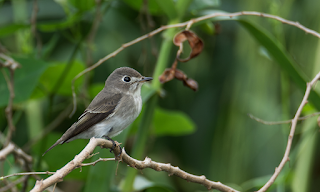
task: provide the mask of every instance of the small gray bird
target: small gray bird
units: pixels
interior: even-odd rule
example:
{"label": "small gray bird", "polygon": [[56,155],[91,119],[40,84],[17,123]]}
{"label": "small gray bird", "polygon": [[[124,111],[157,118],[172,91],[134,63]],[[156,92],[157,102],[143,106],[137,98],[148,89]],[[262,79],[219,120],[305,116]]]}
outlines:
{"label": "small gray bird", "polygon": [[76,139],[90,139],[91,137],[100,138],[106,138],[112,141],[115,146],[114,141],[109,138],[119,134],[137,118],[141,111],[142,105],[141,94],[141,88],[142,84],[153,79],[150,77],[145,77],[135,70],[128,67],[122,67],[113,71],[107,79],[105,83],[105,87],[98,93],[84,112],[72,126],[63,134],[61,138],[56,141],[43,155],[59,144],[67,143]]}

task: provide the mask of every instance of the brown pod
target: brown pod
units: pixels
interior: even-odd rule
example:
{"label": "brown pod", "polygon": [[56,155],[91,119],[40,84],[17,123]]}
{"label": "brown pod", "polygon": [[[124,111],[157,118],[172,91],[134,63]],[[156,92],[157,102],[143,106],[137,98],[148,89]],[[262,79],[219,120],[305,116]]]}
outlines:
{"label": "brown pod", "polygon": [[186,79],[184,82],[183,80],[184,85],[190,88],[195,91],[199,90],[198,89],[198,83],[194,80],[190,78]]}
{"label": "brown pod", "polygon": [[166,70],[160,75],[159,80],[162,84],[163,83],[170,81],[174,78],[175,72],[172,68],[166,68],[168,69],[164,69]]}
{"label": "brown pod", "polygon": [[183,71],[176,69],[175,72],[175,78],[179,80],[183,81],[187,79],[187,77],[184,73]]}

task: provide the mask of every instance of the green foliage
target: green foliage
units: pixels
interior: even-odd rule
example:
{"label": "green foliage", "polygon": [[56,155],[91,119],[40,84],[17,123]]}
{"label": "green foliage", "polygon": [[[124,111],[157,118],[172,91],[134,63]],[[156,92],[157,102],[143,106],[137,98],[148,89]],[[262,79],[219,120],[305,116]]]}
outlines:
{"label": "green foliage", "polygon": [[195,130],[195,125],[191,119],[184,113],[180,111],[175,111],[165,110],[160,108],[156,108],[153,121],[154,131],[154,133],[158,136],[178,136],[188,134],[192,134]]}
{"label": "green foliage", "polygon": [[[149,1],[148,4],[148,12],[149,10],[151,14],[155,15],[159,15],[164,12],[163,11],[159,6],[157,1]],[[134,0],[136,1],[129,0],[123,0],[124,2],[134,9],[138,11],[140,10],[143,5],[144,7],[143,3],[143,0]],[[171,0],[167,0],[169,1]]]}
{"label": "green foliage", "polygon": [[[19,57],[17,56],[13,58],[17,61],[17,62],[21,64],[21,68],[17,69],[14,76],[15,99],[14,100],[15,104],[26,100],[29,99],[33,91],[36,87],[38,83],[41,76],[47,68],[48,67],[48,63],[44,61],[36,59],[25,57]],[[0,98],[0,106],[4,106],[7,104],[9,96],[9,92],[7,86],[7,84],[3,76],[0,76],[0,91],[2,96]]]}
{"label": "green foliage", "polygon": [[[254,25],[248,22],[243,20],[239,20],[239,21],[262,46],[266,48],[268,52],[277,63],[283,70],[285,72],[289,75],[298,87],[303,91],[306,89],[306,83],[312,79],[306,77],[306,76],[301,69],[299,69],[298,65],[286,54],[283,48],[280,43],[270,37],[265,30],[263,30],[256,25]],[[320,110],[320,102],[317,102],[320,100],[320,96],[316,93],[315,92],[311,92],[309,97],[310,101],[314,104],[317,109]]]}
{"label": "green foliage", "polygon": [[29,26],[30,28],[30,25],[18,24],[11,24],[7,26],[1,28],[0,33],[0,38],[2,38],[12,34],[19,30],[28,28]]}
{"label": "green foliage", "polygon": [[[43,89],[50,91],[55,91],[55,94],[65,95],[66,96],[70,96],[72,95],[71,86],[72,79],[79,73],[83,70],[84,70],[84,64],[78,61],[74,61],[76,62],[70,63],[71,67],[69,72],[63,78],[63,80],[60,80],[60,76],[66,68],[68,64],[67,63],[59,62],[51,63],[50,65],[40,78],[41,85]],[[84,77],[80,77],[75,83],[75,87],[77,88],[78,86],[82,84],[83,78]],[[57,85],[58,83],[58,86],[57,90],[54,90]]]}
{"label": "green foliage", "polygon": [[[34,157],[33,171],[54,171],[62,167],[81,151],[88,141],[78,140],[58,146],[42,157],[41,154],[59,138],[81,114],[87,105],[104,86],[105,79],[116,67],[127,66],[135,68],[143,75],[154,77],[153,82],[142,87],[143,110],[135,122],[114,139],[122,143],[129,155],[140,160],[147,156],[158,162],[169,163],[193,174],[204,175],[209,179],[222,182],[243,191],[254,191],[259,189],[270,177],[283,155],[287,141],[289,125],[267,126],[248,118],[246,114],[250,113],[265,120],[278,121],[292,118],[302,98],[307,83],[320,69],[319,44],[317,38],[291,26],[269,19],[252,16],[228,17],[218,17],[193,24],[191,28],[204,42],[203,53],[186,63],[178,63],[178,69],[199,83],[199,91],[193,92],[176,79],[162,85],[157,78],[173,63],[178,48],[172,44],[172,38],[182,28],[172,28],[127,48],[95,69],[75,81],[78,104],[76,114],[70,119],[57,120],[68,104],[72,104],[71,82],[78,73],[128,42],[163,25],[180,23],[205,14],[229,11],[253,10],[274,14],[303,24],[318,32],[320,25],[315,19],[320,15],[318,9],[320,2],[276,1],[255,1],[245,0],[240,2],[212,0],[111,0],[100,2],[101,20],[96,24],[97,5],[95,0],[79,0],[37,1],[40,9],[37,13],[36,34],[32,30],[31,15],[33,1],[9,1],[0,1],[0,51],[22,64],[14,73],[15,96],[13,109],[14,121],[17,128],[12,140]],[[125,165],[112,162],[100,162],[95,165],[75,170],[63,180],[77,180],[83,184],[83,191],[127,191],[138,190],[150,192],[163,191],[206,191],[203,186],[186,182],[182,179],[149,169],[138,171]],[[318,127],[314,118],[298,124],[290,158],[290,166],[286,166],[270,190],[281,191],[313,191],[318,189],[319,175],[315,167],[319,157],[319,146]],[[0,131],[7,134],[8,128],[4,112],[9,96],[7,85],[1,73],[0,78],[0,104],[1,110]],[[315,88],[302,114],[308,114],[320,109],[319,89]],[[10,155],[3,164],[3,174],[26,171]],[[100,157],[112,157],[108,150],[97,148],[94,152],[100,152],[85,162],[92,162]],[[36,138],[53,125],[54,129],[42,139]],[[91,41],[87,40],[93,26],[98,26]],[[25,146],[29,139],[35,142],[30,148]],[[34,186],[34,180],[29,180],[28,191]],[[2,68],[3,72],[9,75],[7,68]],[[190,50],[184,49],[185,55]],[[10,181],[18,179],[14,176]]]}

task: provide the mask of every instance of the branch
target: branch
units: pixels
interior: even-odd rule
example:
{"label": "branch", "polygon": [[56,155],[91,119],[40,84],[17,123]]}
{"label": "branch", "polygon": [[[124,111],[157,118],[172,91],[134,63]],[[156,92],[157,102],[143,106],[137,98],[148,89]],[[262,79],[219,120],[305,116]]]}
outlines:
{"label": "branch", "polygon": [[205,20],[217,17],[229,17],[231,18],[239,16],[247,15],[264,17],[274,19],[286,24],[294,26],[304,31],[309,34],[313,35],[319,38],[320,38],[320,34],[317,32],[306,27],[302,25],[298,22],[287,20],[278,16],[259,12],[249,11],[241,11],[243,12],[227,13],[215,13],[196,18],[182,23],[175,24],[163,26],[133,40],[129,42],[124,44],[119,48],[118,49],[99,60],[98,62],[82,71],[78,75],[73,78],[71,88],[72,88],[73,104],[73,109],[70,115],[70,117],[75,113],[76,107],[76,96],[74,84],[77,79],[86,73],[94,69],[99,66],[104,62],[111,58],[116,56],[119,52],[123,51],[126,48],[155,35],[167,29],[172,28],[187,27],[188,30],[192,25],[192,24]]}
{"label": "branch", "polygon": [[[252,114],[248,114],[249,117],[254,120],[263,124],[270,125],[288,124],[292,122],[292,119],[288,120],[280,121],[266,121],[257,117],[253,116]],[[317,113],[314,113],[307,115],[303,117],[299,117],[298,120],[300,121],[305,120],[311,117],[313,117],[319,115],[320,115],[320,112],[315,112]]]}
{"label": "branch", "polygon": [[86,41],[87,41],[87,46],[86,55],[87,57],[86,62],[87,66],[90,66],[92,63],[92,45],[97,31],[102,17],[101,10],[101,0],[96,0],[96,7],[95,14],[91,28]]}
{"label": "branch", "polygon": [[51,172],[47,171],[45,172],[30,172],[16,173],[0,177],[0,180],[2,180],[6,179],[10,177],[17,176],[24,176],[37,175],[46,174],[46,175],[50,174],[54,174],[56,172]]}
{"label": "branch", "polygon": [[21,66],[20,65],[20,64],[15,61],[11,58],[2,53],[0,53],[0,58],[1,58],[6,61],[2,64],[3,66],[8,68],[10,72],[10,79],[7,75],[5,71],[2,71],[2,72],[7,83],[8,88],[10,96],[9,94],[9,97],[8,104],[5,110],[5,112],[9,128],[6,141],[5,146],[8,145],[11,139],[12,135],[15,130],[15,128],[12,117],[12,112],[13,100],[15,96],[14,89],[14,71]]}
{"label": "branch", "polygon": [[308,98],[313,85],[319,80],[320,76],[320,71],[314,78],[312,81],[307,83],[305,94],[301,103],[293,119],[292,118],[292,123],[289,136],[288,139],[287,145],[284,156],[283,157],[278,167],[276,167],[275,171],[271,178],[269,180],[262,188],[257,191],[259,192],[263,192],[267,190],[274,182],[277,177],[280,173],[287,161],[289,161],[289,155],[292,144],[292,142],[296,126],[303,108],[308,101],[307,100]]}
{"label": "branch", "polygon": [[[11,142],[9,142],[9,143],[6,147],[1,150],[0,151],[0,161],[3,157],[4,159],[8,154],[12,153],[18,157],[22,158],[25,162],[31,164],[33,160],[32,156],[31,156],[26,153],[20,148],[13,143]],[[0,131],[0,142],[3,143],[4,143],[5,139],[5,137]],[[7,152],[10,151],[10,153]],[[9,150],[8,148],[9,145]]]}
{"label": "branch", "polygon": [[[131,167],[141,170],[145,168],[149,168],[153,169],[157,171],[164,171],[169,173],[169,176],[175,175],[186,180],[190,182],[198,183],[203,185],[209,189],[217,189],[221,191],[236,192],[236,190],[223,184],[219,182],[214,182],[209,180],[204,176],[198,176],[190,174],[180,169],[169,164],[159,163],[152,161],[150,158],[146,157],[144,161],[140,161],[133,158],[128,155],[123,148],[120,158],[123,162],[127,164]],[[98,160],[95,162],[87,164],[81,164],[84,160],[91,156],[96,146],[99,146],[103,148],[110,148],[113,146],[112,142],[107,140],[96,138],[91,138],[87,146],[71,161],[63,167],[55,172],[55,174],[51,176],[44,180],[37,181],[34,187],[30,192],[36,192],[45,190],[48,187],[58,182],[61,182],[65,176],[71,172],[71,171],[84,165],[90,165],[102,160]],[[114,148],[114,153],[116,157],[119,155],[120,151],[119,147]]]}
{"label": "branch", "polygon": [[5,186],[0,188],[0,192],[5,192],[11,189],[16,186],[16,185],[25,181],[28,177],[29,176],[26,176],[22,177]]}
{"label": "branch", "polygon": [[8,155],[13,152],[15,147],[13,143],[9,143],[8,145],[1,150],[0,151],[0,161],[5,159],[7,155]]}

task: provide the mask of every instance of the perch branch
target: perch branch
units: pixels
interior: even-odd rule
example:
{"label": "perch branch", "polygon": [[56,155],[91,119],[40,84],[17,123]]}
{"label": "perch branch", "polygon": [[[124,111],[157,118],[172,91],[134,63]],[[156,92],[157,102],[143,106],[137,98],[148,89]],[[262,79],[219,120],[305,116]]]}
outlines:
{"label": "perch branch", "polygon": [[[141,161],[134,159],[127,154],[123,148],[120,158],[123,162],[127,164],[131,167],[141,170],[145,168],[149,168],[153,169],[157,171],[164,171],[168,172],[170,176],[175,175],[184,179],[190,182],[198,183],[203,185],[209,189],[217,189],[221,191],[230,192],[236,192],[236,190],[223,184],[219,182],[214,182],[209,180],[204,176],[198,176],[190,174],[180,169],[169,164],[159,163],[152,161],[150,158],[146,157],[144,161]],[[113,146],[112,142],[104,139],[91,138],[88,144],[75,158],[60,169],[56,171],[53,175],[45,179],[46,180],[37,181],[34,187],[30,192],[35,192],[42,191],[54,184],[63,180],[63,178],[73,170],[80,167],[84,165],[82,162],[86,159],[91,156],[96,146],[99,146],[103,148],[110,148]],[[114,149],[115,156],[119,155],[120,151],[119,146]],[[95,162],[87,164],[90,165],[95,163]],[[95,161],[97,162],[101,160]]]}
{"label": "perch branch", "polygon": [[280,173],[287,161],[289,161],[289,155],[292,144],[292,142],[295,131],[296,126],[303,108],[308,101],[307,100],[308,98],[313,85],[319,80],[320,76],[320,71],[314,78],[312,81],[307,83],[305,94],[301,103],[293,119],[292,118],[292,123],[289,136],[288,138],[287,145],[284,156],[283,157],[278,167],[275,168],[275,172],[274,173],[267,183],[260,189],[259,188],[258,192],[263,192],[267,190],[274,182],[277,177]]}
{"label": "perch branch", "polygon": [[86,73],[93,70],[94,69],[102,64],[102,63],[115,56],[126,48],[155,35],[165,30],[170,28],[187,27],[188,30],[192,25],[193,24],[198,22],[216,17],[229,17],[231,18],[239,16],[247,15],[256,16],[274,19],[286,24],[294,26],[304,31],[309,34],[313,35],[319,38],[320,38],[320,34],[317,32],[306,27],[302,25],[298,22],[291,21],[280,17],[278,16],[264,13],[251,11],[241,11],[243,12],[227,13],[215,13],[192,19],[188,21],[176,24],[169,25],[163,26],[133,40],[129,42],[124,44],[119,48],[113,52],[107,55],[91,66],[87,68],[78,74],[73,78],[71,88],[72,88],[73,104],[73,109],[70,115],[71,116],[75,113],[76,107],[76,95],[74,85],[75,81],[80,77]]}

